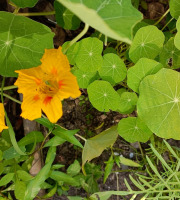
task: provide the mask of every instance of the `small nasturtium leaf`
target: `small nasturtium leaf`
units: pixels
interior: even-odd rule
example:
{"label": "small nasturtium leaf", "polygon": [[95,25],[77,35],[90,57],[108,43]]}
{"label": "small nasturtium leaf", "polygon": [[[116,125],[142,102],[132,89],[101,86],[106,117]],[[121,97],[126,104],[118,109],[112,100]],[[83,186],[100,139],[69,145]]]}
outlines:
{"label": "small nasturtium leaf", "polygon": [[75,16],[70,10],[65,7],[60,3],[56,0],[54,3],[54,7],[56,12],[56,20],[58,24],[59,25],[65,29],[70,30],[76,30],[79,26],[81,21],[80,20],[80,19]]}
{"label": "small nasturtium leaf", "polygon": [[101,53],[102,55],[103,47],[103,42],[96,38],[89,38],[91,37],[83,39],[79,43],[79,47],[78,52],[76,56],[75,60],[77,67],[84,71],[90,72],[94,72],[98,70],[98,69],[102,67],[102,65],[103,59]]}
{"label": "small nasturtium leaf", "polygon": [[34,5],[39,1],[37,0],[11,0],[15,5],[21,8],[32,7],[36,6]]}
{"label": "small nasturtium leaf", "polygon": [[98,77],[98,73],[96,72],[86,72],[79,69],[75,69],[73,72],[73,73],[77,78],[78,84],[80,88],[87,88],[89,84],[96,80]]}
{"label": "small nasturtium leaf", "polygon": [[119,95],[119,96],[123,95],[121,94],[127,91],[125,88],[121,88],[116,91]]}
{"label": "small nasturtium leaf", "polygon": [[174,43],[176,47],[176,48],[180,50],[180,17],[179,17],[176,24],[177,31],[177,35],[176,33],[174,40]]}
{"label": "small nasturtium leaf", "polygon": [[145,77],[148,75],[154,74],[156,73],[163,67],[161,63],[155,61],[147,58],[141,58],[133,67],[129,68],[128,72],[127,73],[127,83],[129,87],[133,90],[138,93],[139,91],[139,85],[140,83],[143,79]]}
{"label": "small nasturtium leaf", "polygon": [[132,6],[131,1],[132,0],[105,0],[107,1],[99,0],[90,1],[80,0],[57,0],[70,10],[76,15],[84,22],[88,24],[105,35],[106,35],[111,38],[129,43],[131,43],[132,31],[133,26],[142,19],[142,14],[136,9]]}
{"label": "small nasturtium leaf", "polygon": [[1,26],[0,35],[0,58],[1,56],[0,63],[0,75],[7,76],[18,76],[14,71],[20,69],[24,69],[38,66],[41,63],[40,60],[44,52],[44,48],[53,48],[53,37],[54,35],[48,27],[40,23],[34,21],[28,18],[22,16],[18,16],[11,13],[5,12],[0,12],[0,22]]}
{"label": "small nasturtium leaf", "polygon": [[107,54],[112,53],[117,55],[117,51],[112,47],[108,47],[103,51],[103,55]]}
{"label": "small nasturtium leaf", "polygon": [[118,109],[119,102],[120,98],[118,94],[113,88],[109,82],[98,80],[96,80],[88,86],[87,90],[89,97],[89,99],[93,106],[98,110],[104,112],[102,111],[109,112],[107,111],[112,110],[114,111]]}
{"label": "small nasturtium leaf", "polygon": [[132,113],[135,108],[138,99],[136,93],[132,92],[123,92],[120,97],[119,103],[117,111],[123,114],[128,114]]}
{"label": "small nasturtium leaf", "polygon": [[163,45],[165,38],[164,34],[156,27],[151,25],[144,27],[139,29],[136,34],[132,43],[129,53],[130,59],[135,63],[141,58],[145,57],[146,58],[154,59],[158,54],[163,46]]}
{"label": "small nasturtium leaf", "polygon": [[125,118],[121,119],[118,125],[118,129],[119,135],[127,141],[132,143],[135,142],[147,142],[151,136],[152,134],[152,133],[149,129],[140,118],[132,117],[127,117],[129,118]]}
{"label": "small nasturtium leaf", "polygon": [[97,157],[101,155],[101,154],[105,149],[106,148],[113,145],[116,140],[116,139],[118,135],[117,126],[114,126],[110,128],[95,136],[87,140],[86,139],[85,145],[83,149],[82,158],[82,165],[83,167],[87,160],[88,162],[92,160],[92,159]]}
{"label": "small nasturtium leaf", "polygon": [[180,15],[180,1],[178,0],[170,0],[169,4],[170,10],[170,12],[171,16],[175,18],[176,19],[178,19]]}
{"label": "small nasturtium leaf", "polygon": [[179,127],[180,119],[180,73],[170,69],[163,68],[160,71],[153,75],[150,75],[144,78],[140,85],[139,92],[140,90],[140,96],[137,105],[137,109],[139,117],[144,121],[150,130],[160,137],[168,139],[168,138],[172,138],[178,140],[180,139],[180,125]]}
{"label": "small nasturtium leaf", "polygon": [[108,81],[113,84],[118,83],[124,80],[126,76],[127,71],[126,67],[124,63],[119,57],[118,55],[111,53],[110,53],[103,56],[103,62],[102,66],[99,70],[99,74],[102,79]]}
{"label": "small nasturtium leaf", "polygon": [[[67,49],[66,53],[64,54],[67,56],[68,60],[71,65],[75,65],[75,58],[76,58],[79,46],[79,42],[77,42],[75,43]],[[63,51],[67,46],[69,44],[69,40],[68,42],[65,42],[62,47],[62,53]]]}
{"label": "small nasturtium leaf", "polygon": [[170,38],[168,42],[164,45],[163,49],[159,55],[159,62],[163,64],[164,68],[166,65],[166,67],[170,67],[174,69],[180,68],[180,50],[177,49],[174,44],[174,38]]}

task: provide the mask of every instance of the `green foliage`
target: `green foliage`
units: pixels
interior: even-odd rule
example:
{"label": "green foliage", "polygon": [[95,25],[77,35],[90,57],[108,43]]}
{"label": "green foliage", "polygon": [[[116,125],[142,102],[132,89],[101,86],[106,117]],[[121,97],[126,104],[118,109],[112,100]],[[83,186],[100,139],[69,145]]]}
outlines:
{"label": "green foliage", "polygon": [[37,0],[11,0],[15,5],[21,8],[32,7],[36,6],[34,5],[39,1]]}
{"label": "green foliage", "polygon": [[180,2],[177,0],[170,0],[170,3],[169,4],[171,16],[177,19],[179,18],[180,14],[180,8],[179,10]]}
{"label": "green foliage", "polygon": [[150,25],[139,29],[136,34],[133,40],[132,44],[130,48],[129,55],[131,60],[135,63],[141,58],[146,57],[144,58],[154,59],[158,54],[163,46],[164,41],[165,39],[164,35],[157,27]]}
{"label": "green foliage", "polygon": [[142,14],[132,6],[131,1],[132,0],[125,0],[117,1],[113,0],[107,1],[100,1],[100,0],[92,2],[91,1],[69,0],[57,0],[61,3],[75,14],[84,22],[88,24],[97,30],[111,38],[129,43],[131,43],[131,40],[132,28],[136,23],[142,19]]}
{"label": "green foliage", "polygon": [[0,37],[0,44],[1,48],[0,55],[3,59],[0,60],[0,74],[7,77],[10,76],[16,76],[18,75],[14,72],[15,70],[29,68],[37,66],[41,63],[40,60],[46,48],[52,48],[53,46],[52,39],[54,35],[48,27],[44,25],[27,18],[20,16],[15,15],[11,13],[4,12],[0,12],[0,22],[1,26]]}
{"label": "green foliage", "polygon": [[157,135],[164,138],[171,138],[179,140],[180,138],[179,131],[180,133],[179,127],[179,123],[180,117],[179,113],[180,99],[179,95],[180,95],[179,81],[180,81],[179,77],[179,73],[170,69],[162,69],[154,75],[151,75],[144,78],[140,85],[140,96],[137,105],[138,114],[143,120],[151,131]]}
{"label": "green foliage", "polygon": [[176,24],[177,31],[177,35],[176,33],[174,40],[174,43],[176,47],[176,48],[180,50],[180,17],[179,17]]}

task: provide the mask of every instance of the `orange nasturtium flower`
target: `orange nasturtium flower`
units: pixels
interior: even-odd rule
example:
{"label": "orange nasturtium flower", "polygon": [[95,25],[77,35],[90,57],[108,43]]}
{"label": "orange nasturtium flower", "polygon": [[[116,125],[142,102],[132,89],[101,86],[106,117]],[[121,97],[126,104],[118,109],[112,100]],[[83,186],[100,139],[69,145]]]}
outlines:
{"label": "orange nasturtium flower", "polygon": [[23,101],[21,106],[22,110],[21,116],[26,119],[33,120],[41,117],[41,111],[43,111],[51,122],[54,123],[62,116],[62,105],[61,101],[66,98],[73,97],[71,98],[76,98],[80,96],[80,92],[78,84],[76,78],[70,71],[70,66],[67,57],[62,53],[62,49],[60,46],[59,49],[46,49],[44,54],[41,60],[42,64],[40,66],[28,69],[19,70],[15,71],[20,75],[15,83],[18,88],[18,92],[23,94]]}
{"label": "orange nasturtium flower", "polygon": [[8,129],[8,128],[5,124],[4,116],[5,117],[4,107],[2,103],[0,103],[0,131],[1,133],[3,129]]}

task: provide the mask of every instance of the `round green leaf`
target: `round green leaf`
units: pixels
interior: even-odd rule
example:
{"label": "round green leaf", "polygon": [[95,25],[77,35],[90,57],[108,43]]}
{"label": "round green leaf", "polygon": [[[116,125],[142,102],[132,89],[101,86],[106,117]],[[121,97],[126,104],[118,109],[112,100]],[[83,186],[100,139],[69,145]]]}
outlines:
{"label": "round green leaf", "polygon": [[129,87],[133,90],[138,93],[139,91],[139,85],[140,83],[143,79],[145,77],[148,75],[157,73],[157,71],[158,71],[163,67],[162,64],[150,59],[146,58],[141,58],[135,65],[128,70],[127,75],[127,83]]}
{"label": "round green leaf", "polygon": [[152,134],[152,133],[149,129],[144,123],[141,119],[134,117],[129,117],[127,118],[121,119],[118,125],[118,129],[119,135],[127,141],[132,143],[135,142],[147,142]]}
{"label": "round green leaf", "polygon": [[146,58],[154,59],[158,54],[163,46],[163,45],[165,38],[164,34],[156,27],[151,25],[149,25],[138,30],[135,36],[130,49],[129,54],[131,60],[135,63],[141,58],[145,57]]}
{"label": "round green leaf", "polygon": [[119,95],[119,96],[123,95],[121,94],[127,91],[125,88],[121,88],[116,91]]}
{"label": "round green leaf", "polygon": [[103,42],[96,38],[89,38],[91,37],[83,39],[79,43],[79,48],[78,53],[75,59],[75,61],[77,65],[77,67],[84,71],[90,72],[94,72],[98,70],[102,65],[102,63],[103,59],[101,54],[103,49]]}
{"label": "round green leaf", "polygon": [[79,26],[81,21],[80,20],[80,19],[75,16],[70,10],[66,8],[61,4],[57,1],[54,2],[54,6],[56,13],[56,20],[58,24],[59,25],[65,29],[70,30],[76,30]]}
{"label": "round green leaf", "polygon": [[123,92],[120,97],[120,100],[118,108],[118,112],[122,113],[123,114],[128,114],[132,113],[135,108],[135,106],[137,102],[138,99],[136,93],[132,92]]}
{"label": "round green leaf", "polygon": [[180,67],[180,50],[177,49],[174,44],[174,38],[170,38],[168,42],[164,45],[163,49],[160,54],[159,57],[159,62],[163,64],[163,66],[170,67],[174,69],[176,69]]}
{"label": "round green leaf", "polygon": [[33,67],[37,66],[41,64],[40,60],[44,52],[44,49],[49,48],[53,48],[53,37],[54,35],[48,27],[40,23],[34,21],[28,18],[22,16],[18,16],[11,13],[4,12],[0,12],[0,22],[1,26],[0,35],[0,74],[4,76],[18,76],[14,71],[20,69],[24,69]]}
{"label": "round green leaf", "polygon": [[149,129],[160,137],[165,138],[171,138],[179,140],[180,138],[180,125],[179,127],[180,119],[180,73],[173,70],[164,68],[154,75],[151,75],[144,78],[140,85],[139,92],[140,90],[140,96],[137,105],[137,109],[139,117],[145,122]]}
{"label": "round green leaf", "polygon": [[102,111],[108,112],[110,110],[117,110],[119,102],[119,96],[118,94],[113,88],[109,82],[96,80],[97,81],[95,81],[89,85],[87,90],[89,97],[89,99],[92,104],[97,110]]}
{"label": "round green leaf", "polygon": [[117,52],[114,48],[110,47],[107,47],[103,52],[104,55],[110,53],[116,54],[117,56]]}
{"label": "round green leaf", "polygon": [[80,0],[57,0],[70,10],[84,22],[92,27],[97,30],[111,38],[121,41],[129,43],[131,43],[132,33],[132,29],[134,25],[142,19],[142,14],[136,9],[132,6],[131,1],[132,0],[105,0],[107,1],[99,0],[89,0],[84,1]]}
{"label": "round green leaf", "polygon": [[89,84],[96,80],[98,77],[98,73],[96,72],[86,72],[79,69],[75,69],[73,72],[73,73],[77,78],[78,84],[80,88],[87,88]]}
{"label": "round green leaf", "polygon": [[179,17],[176,24],[177,32],[177,33],[174,39],[174,43],[176,47],[176,48],[180,50],[180,17]]}
{"label": "round green leaf", "polygon": [[119,57],[118,55],[111,53],[110,53],[103,56],[103,62],[102,66],[99,70],[99,74],[102,79],[108,81],[113,84],[123,81],[125,79],[127,71],[126,67],[124,63]]}
{"label": "round green leaf", "polygon": [[176,19],[178,19],[180,15],[180,1],[178,0],[170,0],[169,6],[170,8],[170,13],[172,16],[173,17]]}
{"label": "round green leaf", "polygon": [[11,0],[15,5],[21,8],[32,7],[36,6],[34,5],[39,1],[37,0]]}

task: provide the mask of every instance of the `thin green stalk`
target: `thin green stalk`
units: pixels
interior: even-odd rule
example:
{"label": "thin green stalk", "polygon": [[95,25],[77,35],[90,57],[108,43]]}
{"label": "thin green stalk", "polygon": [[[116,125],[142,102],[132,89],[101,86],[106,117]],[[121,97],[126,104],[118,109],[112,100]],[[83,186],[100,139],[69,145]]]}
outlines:
{"label": "thin green stalk", "polygon": [[70,46],[71,46],[80,39],[86,34],[89,28],[89,25],[87,24],[85,24],[85,26],[83,30],[81,30],[83,31],[79,33],[73,40],[69,42],[65,49],[63,51],[64,55]]}
{"label": "thin green stalk", "polygon": [[34,16],[43,16],[54,15],[55,13],[55,11],[50,11],[48,12],[41,12],[27,13],[16,13],[16,15],[21,16],[27,16],[25,17]]}
{"label": "thin green stalk", "polygon": [[[19,88],[17,86],[13,85],[11,86],[9,86],[3,87],[3,91],[8,90],[15,89]],[[2,90],[0,87],[0,92]]]}
{"label": "thin green stalk", "polygon": [[174,18],[171,18],[164,26],[161,30],[162,32]]}
{"label": "thin green stalk", "polygon": [[78,134],[76,134],[74,135],[85,141],[86,143],[87,140],[85,138]]}
{"label": "thin green stalk", "polygon": [[[22,102],[4,93],[3,92],[3,96],[4,96],[13,101],[19,104],[23,103]],[[3,91],[2,89],[1,94]]]}
{"label": "thin green stalk", "polygon": [[5,77],[3,77],[1,88],[1,102],[3,103],[4,102],[3,95],[3,90],[5,82]]}
{"label": "thin green stalk", "polygon": [[168,9],[159,19],[159,20],[154,23],[154,27],[155,26],[160,22],[161,22],[164,17],[168,14],[170,10]]}

